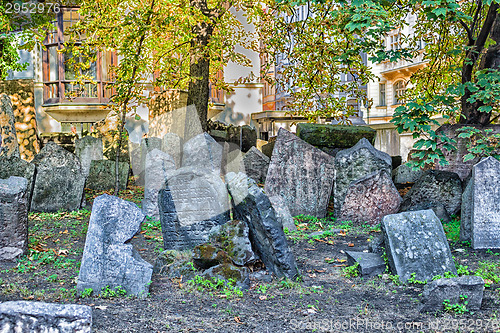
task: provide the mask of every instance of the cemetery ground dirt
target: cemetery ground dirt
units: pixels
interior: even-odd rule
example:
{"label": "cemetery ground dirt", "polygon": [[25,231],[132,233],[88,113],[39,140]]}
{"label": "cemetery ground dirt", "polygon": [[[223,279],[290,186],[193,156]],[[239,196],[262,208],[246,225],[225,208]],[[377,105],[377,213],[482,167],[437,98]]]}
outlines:
{"label": "cemetery ground dirt", "polygon": [[[419,284],[399,285],[393,282],[390,275],[376,277],[368,280],[357,277],[346,277],[343,271],[346,250],[360,251],[367,250],[369,242],[379,231],[364,227],[326,225],[326,221],[305,219],[298,227],[310,229],[290,236],[289,242],[304,280],[301,284],[283,281],[268,283],[252,280],[252,288],[241,297],[222,298],[220,293],[201,292],[187,283],[154,276],[149,296],[144,299],[115,295],[111,292],[105,297],[78,297],[75,288],[79,264],[81,260],[91,208],[79,212],[30,215],[30,255],[13,264],[0,267],[0,301],[27,299],[49,302],[86,304],[93,308],[93,332],[319,332],[323,331],[342,332],[460,332],[494,332],[499,330],[500,280],[500,251],[473,250],[467,245],[451,242],[455,263],[465,265],[471,273],[481,267],[483,274],[490,273],[491,287],[485,289],[481,311],[459,315],[452,311],[438,314],[419,314],[418,309],[423,286]],[[161,247],[161,234],[157,223],[146,221],[141,232],[132,241],[145,260],[152,264]],[[141,194],[139,188],[133,188],[122,192],[121,197],[139,203]],[[319,230],[334,230],[315,240],[304,235]],[[445,226],[450,238],[456,237],[456,228]]]}

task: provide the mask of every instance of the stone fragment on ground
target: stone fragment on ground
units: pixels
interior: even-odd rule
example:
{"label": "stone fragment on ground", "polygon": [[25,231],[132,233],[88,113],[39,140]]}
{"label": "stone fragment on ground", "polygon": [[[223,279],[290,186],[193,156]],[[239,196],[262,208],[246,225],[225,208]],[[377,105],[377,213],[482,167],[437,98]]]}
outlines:
{"label": "stone fragment on ground", "polygon": [[428,202],[441,202],[445,207],[447,212],[452,215],[456,214],[459,212],[461,204],[462,188],[462,182],[456,173],[446,171],[428,170],[424,174],[412,187],[406,194],[403,199],[400,209],[401,212],[408,211],[414,206]]}
{"label": "stone fragment on ground", "polygon": [[251,147],[249,151],[243,155],[240,171],[244,173],[249,177],[253,179],[257,183],[265,183],[270,161],[270,159],[259,150],[255,147]]}
{"label": "stone fragment on ground", "polygon": [[139,208],[134,204],[116,197],[104,194],[94,200],[80,269],[78,278],[77,289],[80,293],[90,288],[96,293],[100,293],[102,289],[108,286],[112,289],[118,287],[122,288],[129,294],[145,297],[148,293],[152,272],[152,265],[143,260],[131,244],[126,243],[139,231],[145,216]]}
{"label": "stone fragment on ground", "polygon": [[377,171],[385,170],[390,176],[392,169],[392,160],[390,156],[383,152],[376,150],[366,138],[362,138],[354,147],[338,152],[335,158],[335,167],[334,200],[334,208],[335,216],[339,217],[349,187],[352,181],[355,181]]}
{"label": "stone fragment on ground", "polygon": [[299,274],[294,256],[289,247],[284,233],[282,227],[278,221],[276,214],[266,194],[256,185],[254,181],[242,173],[228,173],[226,176],[226,181],[235,206],[235,215],[241,220],[246,222],[249,227],[250,233],[250,239],[254,248],[268,270],[272,271],[278,278],[285,277],[294,280]]}
{"label": "stone fragment on ground", "polygon": [[485,284],[483,278],[478,276],[460,276],[462,277],[448,278],[442,278],[428,283],[424,288],[422,304],[420,311],[423,312],[429,312],[442,311],[444,308],[443,302],[447,300],[449,305],[454,305],[459,304],[464,305],[467,310],[472,311],[479,310],[481,306],[483,296],[484,284]]}
{"label": "stone fragment on ground", "polygon": [[159,191],[159,207],[164,246],[166,250],[174,249],[179,250],[192,249],[197,245],[207,242],[211,229],[230,220],[229,211],[229,198],[226,186],[218,174],[213,173],[211,169],[204,169],[196,167],[183,167],[170,174],[167,179],[166,188]]}
{"label": "stone fragment on ground", "polygon": [[7,179],[0,179],[0,223],[1,227],[0,232],[0,261],[14,261],[28,252],[28,196],[27,191],[28,181],[24,178],[12,176]]}
{"label": "stone fragment on ground", "polygon": [[347,261],[347,265],[350,266],[355,265],[357,262],[358,266],[359,272],[362,277],[366,277],[370,278],[378,275],[384,273],[386,266],[385,262],[381,254],[350,251],[346,251]]}
{"label": "stone fragment on ground", "polygon": [[96,160],[103,160],[103,145],[102,138],[96,138],[88,135],[80,139],[75,139],[75,154],[80,160],[83,172],[86,178],[89,174],[91,161]]}
{"label": "stone fragment on ground", "polygon": [[399,184],[414,183],[426,172],[421,169],[414,170],[413,168],[405,164],[403,164],[395,168],[392,172],[392,178],[393,176],[394,183]]}
{"label": "stone fragment on ground", "polygon": [[423,210],[425,211],[406,212],[384,216],[382,223],[382,229],[384,236],[385,247],[390,268],[393,273],[399,276],[401,281],[405,282],[413,276],[420,281],[430,281],[434,276],[442,275],[446,272],[457,274],[455,266],[445,234],[441,223],[435,214],[432,210]]}
{"label": "stone fragment on ground", "polygon": [[[86,184],[86,188],[96,191],[102,191],[111,190],[115,188],[116,177],[115,176],[115,161],[111,160],[92,160],[90,166],[89,174],[87,178]],[[129,163],[123,162],[119,162],[119,190],[125,190],[127,186],[128,182],[128,178],[130,169]]]}
{"label": "stone fragment on ground", "polygon": [[82,201],[85,182],[85,177],[78,157],[63,148],[52,142],[48,142],[35,157],[32,162],[36,167],[36,175],[31,204],[31,211],[40,212],[55,212],[59,210],[64,210],[71,211],[80,209]]}
{"label": "stone fragment on ground", "polygon": [[186,252],[182,252],[175,250],[166,250],[160,253],[154,263],[153,269],[153,273],[161,276],[165,276],[171,279],[175,278],[177,279],[181,279],[181,282],[185,282],[191,279],[193,279],[198,272],[193,263],[193,258],[191,253],[187,251]]}
{"label": "stone fragment on ground", "polygon": [[303,214],[322,218],[326,216],[327,208],[330,197],[334,179],[334,158],[302,140],[295,135],[280,127],[269,167],[265,187],[265,191],[268,196],[281,196],[286,204],[292,216]]}
{"label": "stone fragment on ground", "polygon": [[463,194],[460,239],[462,241],[471,241],[471,245],[475,249],[496,248],[500,248],[500,161],[490,156],[473,166],[472,172],[472,176]]}
{"label": "stone fragment on ground", "polygon": [[32,196],[35,177],[35,165],[24,160],[18,157],[13,156],[9,157],[4,156],[0,156],[0,179],[6,179],[12,176],[22,177],[28,180],[27,189],[28,211],[30,208],[31,200]]}
{"label": "stone fragment on ground", "polygon": [[0,332],[33,332],[90,333],[92,330],[92,310],[91,306],[71,304],[61,304],[25,301],[9,301],[0,303]]}
{"label": "stone fragment on ground", "polygon": [[224,280],[230,282],[234,282],[236,287],[240,288],[245,290],[249,288],[250,284],[249,276],[249,272],[248,268],[244,267],[240,267],[236,266],[229,262],[225,262],[215,266],[203,271],[200,275],[206,279],[217,280]]}
{"label": "stone fragment on ground", "polygon": [[373,226],[379,224],[385,215],[393,214],[398,212],[402,199],[387,171],[385,169],[376,171],[350,183],[337,221],[351,221],[356,225],[360,225],[367,223]]}
{"label": "stone fragment on ground", "polygon": [[187,167],[208,169],[218,175],[220,174],[222,162],[223,147],[218,143],[207,133],[201,133],[184,143],[183,150],[182,167]]}
{"label": "stone fragment on ground", "polygon": [[283,230],[287,229],[289,231],[296,231],[297,229],[295,222],[286,204],[281,196],[273,196],[268,198],[269,199],[275,211],[277,219],[282,224]]}

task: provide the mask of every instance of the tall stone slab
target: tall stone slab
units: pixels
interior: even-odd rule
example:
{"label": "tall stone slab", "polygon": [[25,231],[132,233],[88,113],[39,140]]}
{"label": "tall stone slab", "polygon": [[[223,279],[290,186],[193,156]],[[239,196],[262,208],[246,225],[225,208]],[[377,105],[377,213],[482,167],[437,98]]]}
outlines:
{"label": "tall stone slab", "polygon": [[389,265],[393,273],[399,276],[401,281],[406,282],[415,272],[415,279],[422,281],[426,280],[430,281],[434,276],[442,275],[446,272],[457,274],[448,243],[442,225],[440,221],[432,210],[422,210],[389,215],[385,216],[382,221],[382,228]]}
{"label": "tall stone slab", "polygon": [[31,198],[32,196],[35,177],[36,169],[34,164],[28,162],[18,157],[13,156],[9,157],[4,156],[0,156],[0,179],[6,179],[12,176],[22,177],[28,180],[27,189],[28,211],[30,208]]}
{"label": "tall stone slab", "polygon": [[387,215],[397,213],[402,200],[400,195],[386,170],[380,170],[372,173],[351,183],[346,194],[345,199],[340,212],[339,221],[352,221],[355,225],[360,225],[366,222],[371,225],[376,225],[381,222],[382,218]]}
{"label": "tall stone slab", "polygon": [[136,175],[135,184],[140,186],[144,186],[145,178],[144,174],[146,158],[147,154],[151,151],[155,149],[161,150],[162,146],[162,139],[155,137],[150,137],[142,139],[139,145],[129,141],[130,160],[130,164],[135,177]]}
{"label": "tall stone slab", "polygon": [[39,153],[35,157],[32,162],[36,167],[37,172],[33,192],[31,203],[31,210],[37,212],[54,212],[60,210],[78,210],[81,206],[85,182],[85,177],[78,157],[52,142],[48,142]]}
{"label": "tall stone slab", "polygon": [[297,136],[280,127],[266,178],[265,191],[268,196],[282,196],[292,216],[303,214],[325,218],[334,180],[334,158],[300,139]]}
{"label": "tall stone slab", "polygon": [[[114,160],[91,160],[89,173],[86,182],[86,187],[96,191],[103,191],[115,189],[116,177],[116,166]],[[125,162],[119,162],[118,166],[119,186],[119,190],[125,190],[127,187],[130,168],[129,163]]]}
{"label": "tall stone slab", "polygon": [[140,226],[145,216],[135,204],[107,194],[98,197],[94,200],[77,284],[77,291],[82,292],[90,287],[95,293],[100,293],[102,289],[108,286],[112,289],[118,287],[125,289],[128,294],[146,296],[148,292],[152,273],[152,265],[143,260],[131,244],[126,243],[140,230]]}
{"label": "tall stone slab", "polygon": [[169,154],[157,149],[155,149],[147,154],[145,166],[145,178],[144,199],[142,202],[142,210],[144,214],[154,218],[159,219],[158,198],[158,194],[161,189],[165,188],[165,183],[169,175],[176,170],[176,165],[174,159]]}
{"label": "tall stone slab", "polygon": [[5,156],[9,157],[11,156],[20,157],[19,146],[17,139],[16,131],[15,126],[15,119],[11,101],[10,97],[3,93],[0,97],[0,156]]}
{"label": "tall stone slab", "polygon": [[248,177],[252,178],[255,182],[260,183],[265,183],[270,161],[270,159],[259,150],[255,147],[251,147],[249,151],[243,155],[240,171],[246,173]]}
{"label": "tall stone slab", "polygon": [[236,214],[239,219],[246,222],[249,227],[249,232],[250,239],[255,249],[267,268],[279,278],[286,277],[293,280],[299,275],[295,259],[288,245],[282,226],[279,222],[274,209],[267,195],[256,185],[254,181],[242,173],[227,173],[226,180],[231,196],[234,202]]}
{"label": "tall stone slab", "polygon": [[82,138],[75,140],[75,154],[80,160],[85,177],[89,176],[91,161],[96,160],[103,160],[103,145],[102,138],[97,138],[90,136],[86,136]]}
{"label": "tall stone slab", "polygon": [[27,252],[28,248],[28,198],[27,191],[28,181],[24,178],[12,176],[7,179],[0,179],[0,261],[14,261]]}
{"label": "tall stone slab", "polygon": [[464,200],[462,203],[461,240],[470,240],[474,249],[495,248],[500,248],[500,161],[490,156],[473,166],[472,171],[472,176],[463,195]]}
{"label": "tall stone slab", "polygon": [[219,175],[221,170],[223,147],[218,143],[207,133],[201,133],[184,143],[182,163],[182,167],[189,167],[209,169]]}
{"label": "tall stone slab", "polygon": [[225,223],[230,220],[229,211],[229,199],[226,186],[220,177],[210,170],[197,167],[184,167],[177,170],[168,176],[165,189],[160,190],[158,201],[164,246],[165,250],[174,249],[178,250],[191,249],[198,245],[208,241],[208,237],[212,228]]}
{"label": "tall stone slab", "polygon": [[445,207],[449,215],[457,214],[459,212],[461,204],[462,188],[462,182],[459,176],[455,172],[432,170],[428,170],[418,180],[406,194],[403,199],[403,203],[401,204],[400,211],[408,211],[413,207],[424,203],[435,202],[441,202]]}
{"label": "tall stone slab", "polygon": [[164,152],[169,154],[173,159],[177,167],[181,167],[182,147],[182,140],[177,134],[173,133],[167,133],[162,137],[161,150]]}
{"label": "tall stone slab", "polygon": [[339,216],[349,187],[352,182],[364,177],[373,172],[383,170],[390,174],[392,170],[392,160],[390,156],[383,152],[376,150],[366,138],[362,138],[356,145],[351,148],[338,152],[335,158],[335,174],[334,197],[334,206],[335,216]]}

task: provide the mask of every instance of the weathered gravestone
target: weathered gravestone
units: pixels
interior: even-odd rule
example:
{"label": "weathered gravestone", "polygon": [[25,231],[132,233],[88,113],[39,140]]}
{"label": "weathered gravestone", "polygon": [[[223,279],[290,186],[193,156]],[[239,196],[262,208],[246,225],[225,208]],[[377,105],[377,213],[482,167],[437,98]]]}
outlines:
{"label": "weathered gravestone", "polygon": [[35,173],[35,165],[24,160],[18,157],[13,156],[9,157],[4,156],[0,156],[0,179],[6,179],[12,176],[22,177],[28,180],[27,189],[28,211],[30,208],[31,198],[32,196],[34,183]]}
{"label": "weathered gravestone", "polygon": [[135,182],[136,185],[143,186],[145,181],[144,174],[146,158],[147,154],[151,151],[155,149],[161,150],[162,146],[162,139],[155,137],[151,137],[147,138],[143,138],[140,143],[140,146],[132,142],[129,142],[129,147],[131,164],[133,173],[136,177]]}
{"label": "weathered gravestone", "polygon": [[269,167],[265,187],[265,191],[268,196],[281,196],[284,200],[290,212],[294,216],[302,214],[315,216],[321,218],[325,217],[328,204],[330,197],[334,179],[334,158],[302,140],[293,134],[280,127]]}
{"label": "weathered gravestone", "polygon": [[54,212],[60,210],[78,210],[81,206],[85,182],[85,177],[79,159],[73,154],[63,148],[52,142],[48,142],[32,161],[36,166],[36,175],[31,204],[31,211],[40,212]]}
{"label": "weathered gravestone", "polygon": [[155,149],[147,154],[145,166],[145,176],[144,199],[142,202],[142,209],[145,215],[159,219],[158,200],[158,194],[160,189],[165,188],[165,182],[169,174],[176,170],[176,165],[174,159],[169,154],[157,149]]}
{"label": "weathered gravestone", "polygon": [[164,152],[169,154],[174,160],[177,167],[181,166],[182,145],[181,138],[177,134],[173,133],[167,133],[162,137],[161,150]]}
{"label": "weathered gravestone", "polygon": [[229,199],[226,187],[220,177],[209,170],[196,167],[184,167],[177,170],[168,176],[165,189],[160,190],[158,201],[163,239],[165,250],[174,249],[180,250],[191,249],[197,245],[207,242],[209,234],[213,228],[230,220],[229,213]]}
{"label": "weathered gravestone", "polygon": [[399,184],[411,183],[415,183],[419,178],[423,176],[424,172],[422,169],[413,170],[413,168],[405,164],[402,164],[394,169],[392,173],[394,181],[394,183]]}
{"label": "weathered gravestone", "polygon": [[19,148],[19,144],[18,144],[15,126],[15,119],[13,110],[11,100],[9,96],[5,94],[1,94],[0,97],[0,156],[5,156],[9,157],[11,156],[20,157]]}
{"label": "weathered gravestone", "polygon": [[9,332],[63,333],[90,333],[92,330],[92,310],[91,306],[71,304],[61,304],[25,301],[9,301],[0,304],[0,332]]}
{"label": "weathered gravestone", "polygon": [[103,160],[103,143],[101,138],[97,138],[90,136],[86,136],[81,139],[75,139],[75,154],[80,160],[85,177],[89,176],[91,161],[96,160]]}
{"label": "weathered gravestone", "polygon": [[392,167],[392,160],[390,156],[383,152],[376,150],[366,138],[362,138],[354,147],[338,152],[335,158],[335,173],[334,196],[334,206],[335,216],[339,216],[349,187],[351,182],[364,177],[376,171],[384,170],[391,175]]}
{"label": "weathered gravestone", "polygon": [[389,266],[394,274],[398,275],[401,281],[405,282],[414,274],[415,279],[422,281],[426,280],[430,281],[434,276],[442,275],[446,272],[457,274],[448,243],[441,223],[432,210],[407,212],[384,216],[382,223],[382,227]]}
{"label": "weathered gravestone", "polygon": [[28,226],[27,189],[28,181],[24,178],[11,176],[7,179],[0,179],[0,223],[1,227],[0,232],[0,261],[13,261],[28,251]]}
{"label": "weathered gravestone", "polygon": [[366,222],[372,226],[381,222],[382,218],[386,215],[397,213],[402,200],[400,195],[386,170],[379,170],[365,176],[351,183],[345,196],[344,202],[340,211],[339,221],[351,221],[355,224],[359,225]]}
{"label": "weathered gravestone", "polygon": [[94,200],[77,285],[77,289],[80,293],[89,288],[98,293],[108,285],[111,289],[121,287],[129,294],[144,296],[148,293],[152,272],[152,265],[143,260],[133,246],[127,243],[140,229],[141,223],[146,217],[135,204],[107,194],[98,197]]}
{"label": "weathered gravestone", "polygon": [[412,187],[403,198],[403,201],[400,207],[400,211],[407,211],[417,205],[430,202],[441,202],[445,207],[449,215],[457,214],[459,212],[461,204],[462,188],[462,183],[459,176],[455,173],[446,171],[428,170]]}
{"label": "weathered gravestone", "polygon": [[243,155],[240,171],[246,173],[248,177],[252,178],[255,182],[260,183],[265,183],[270,161],[270,159],[259,150],[255,147],[251,147],[249,151]]}
{"label": "weathered gravestone", "polygon": [[[98,191],[102,191],[114,189],[116,180],[115,173],[115,161],[111,160],[92,160],[90,166],[89,174],[86,183],[86,187],[92,190]],[[119,174],[119,190],[125,190],[127,186],[129,173],[130,168],[128,163],[124,162],[119,162]]]}
{"label": "weathered gravestone", "polygon": [[500,248],[500,162],[491,156],[473,166],[472,172],[472,176],[463,194],[460,239],[463,241],[470,240],[474,249],[488,248]]}
{"label": "weathered gravestone", "polygon": [[182,166],[185,167],[190,167],[208,169],[219,175],[221,170],[222,157],[223,153],[223,147],[218,143],[207,133],[202,133],[185,142],[183,149]]}
{"label": "weathered gravestone", "polygon": [[252,179],[248,178],[244,173],[227,173],[226,180],[231,195],[235,205],[236,216],[247,223],[250,231],[249,235],[253,246],[268,270],[272,272],[279,278],[286,277],[290,279],[295,279],[299,274],[293,254],[289,248],[285,235],[276,215],[271,203],[268,198]]}

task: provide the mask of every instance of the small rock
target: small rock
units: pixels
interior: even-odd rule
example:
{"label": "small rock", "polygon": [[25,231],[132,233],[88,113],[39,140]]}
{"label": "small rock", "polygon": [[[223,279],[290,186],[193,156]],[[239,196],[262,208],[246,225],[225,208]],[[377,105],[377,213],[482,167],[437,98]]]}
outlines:
{"label": "small rock", "polygon": [[216,279],[220,279],[228,281],[230,280],[235,281],[236,285],[235,286],[245,290],[249,288],[250,284],[249,275],[249,270],[245,267],[238,267],[229,263],[224,263],[219,265],[211,267],[200,275],[206,278],[214,280]]}
{"label": "small rock", "polygon": [[362,277],[372,277],[381,274],[385,271],[386,267],[384,260],[380,254],[349,251],[346,251],[347,259],[347,263],[350,267],[356,263],[360,264],[359,265],[359,271]]}
{"label": "small rock", "polygon": [[208,269],[212,267],[223,263],[227,263],[231,262],[231,259],[226,252],[219,249],[215,247],[209,243],[204,243],[206,244],[201,244],[195,247],[193,251],[193,260],[196,265],[203,269]]}

